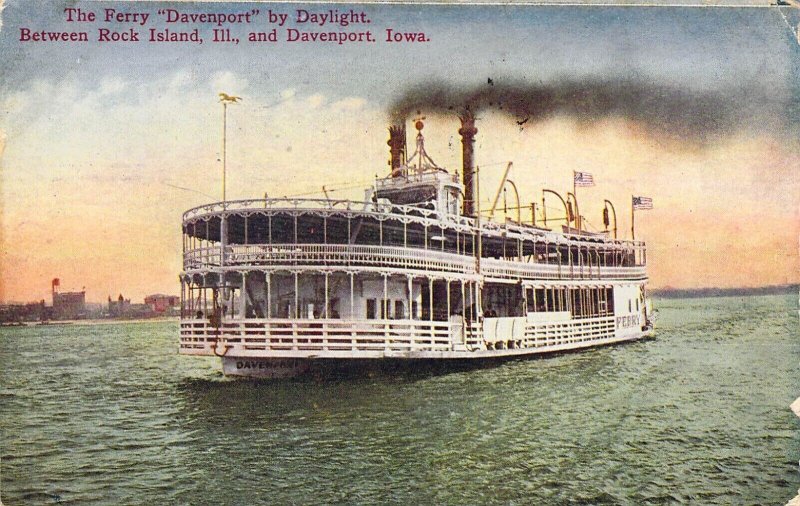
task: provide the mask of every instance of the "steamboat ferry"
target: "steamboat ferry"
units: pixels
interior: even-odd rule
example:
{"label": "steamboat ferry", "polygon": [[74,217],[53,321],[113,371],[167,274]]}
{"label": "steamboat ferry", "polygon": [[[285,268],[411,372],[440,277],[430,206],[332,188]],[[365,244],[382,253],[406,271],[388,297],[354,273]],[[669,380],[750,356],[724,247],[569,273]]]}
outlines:
{"label": "steamboat ferry", "polygon": [[[474,363],[581,349],[644,338],[653,333],[646,287],[646,248],[642,241],[618,240],[609,233],[591,233],[560,223],[559,231],[537,223],[534,209],[531,223],[507,219],[503,223],[491,220],[475,207],[480,200],[473,154],[476,118],[468,113],[461,116],[463,167],[461,177],[437,166],[425,151],[422,121],[417,121],[416,151],[407,158],[405,125],[389,127],[391,173],[366,190],[364,201],[274,198],[217,202],[190,209],[183,214],[183,270],[181,278],[180,354],[221,357],[224,375],[263,377],[291,377],[317,369],[366,366]],[[565,215],[571,210],[563,199]]]}

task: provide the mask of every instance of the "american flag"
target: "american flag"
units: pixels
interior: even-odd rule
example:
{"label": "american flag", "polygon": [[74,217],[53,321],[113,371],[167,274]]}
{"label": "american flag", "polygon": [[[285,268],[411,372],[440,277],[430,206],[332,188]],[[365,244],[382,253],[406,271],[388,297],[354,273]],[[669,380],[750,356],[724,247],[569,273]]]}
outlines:
{"label": "american flag", "polygon": [[639,196],[632,196],[632,203],[633,209],[644,210],[648,210],[653,209],[653,203],[652,198]]}
{"label": "american flag", "polygon": [[583,172],[575,171],[574,174],[574,183],[576,187],[585,187],[594,186],[594,182],[592,174],[587,172]]}

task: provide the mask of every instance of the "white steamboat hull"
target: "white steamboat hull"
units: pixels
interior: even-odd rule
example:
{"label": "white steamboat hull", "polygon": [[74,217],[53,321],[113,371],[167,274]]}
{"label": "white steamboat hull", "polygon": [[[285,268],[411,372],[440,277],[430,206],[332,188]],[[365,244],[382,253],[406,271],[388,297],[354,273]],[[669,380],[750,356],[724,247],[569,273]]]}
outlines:
{"label": "white steamboat hull", "polygon": [[460,325],[438,322],[432,328],[419,322],[387,322],[381,325],[386,333],[376,333],[374,327],[365,327],[345,333],[341,323],[317,323],[314,332],[295,321],[291,334],[270,334],[270,325],[265,323],[227,324],[221,329],[208,327],[206,322],[184,323],[181,354],[221,357],[223,373],[228,376],[274,379],[302,376],[313,370],[327,371],[337,369],[381,368],[381,363],[393,367],[411,367],[422,362],[437,363],[441,366],[489,363],[501,360],[566,352],[638,340],[652,335],[653,329],[617,327],[627,321],[611,318],[598,318],[581,321],[547,322],[533,322],[524,327],[526,331],[517,335],[504,329],[500,335],[492,331],[515,323],[502,318],[484,324],[483,331],[466,338]]}
{"label": "white steamboat hull", "polygon": [[419,364],[434,365],[442,369],[456,365],[460,367],[486,365],[500,360],[542,356],[634,341],[652,336],[650,331],[641,334],[610,338],[591,342],[562,344],[533,349],[477,350],[466,354],[462,351],[440,352],[389,352],[367,358],[345,358],[333,356],[329,354],[312,358],[273,358],[221,357],[223,374],[227,376],[260,379],[285,379],[305,376],[312,371],[328,372],[345,370],[358,372],[388,367],[393,369],[402,368],[412,368]]}

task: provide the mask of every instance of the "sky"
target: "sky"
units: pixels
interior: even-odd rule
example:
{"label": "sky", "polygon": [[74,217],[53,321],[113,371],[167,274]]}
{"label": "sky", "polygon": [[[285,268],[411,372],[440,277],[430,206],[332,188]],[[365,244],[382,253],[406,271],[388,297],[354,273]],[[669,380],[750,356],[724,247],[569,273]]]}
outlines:
{"label": "sky", "polygon": [[[477,114],[476,162],[481,166],[482,197],[491,198],[508,160],[524,202],[541,201],[541,188],[570,191],[573,169],[593,173],[597,186],[578,190],[579,204],[590,228],[601,229],[604,198],[616,204],[621,236],[630,236],[630,195],[652,196],[656,209],[636,213],[636,237],[647,241],[651,287],[741,287],[799,282],[800,190],[800,46],[792,29],[800,20],[797,9],[739,8],[544,7],[540,6],[157,3],[10,1],[4,5],[0,38],[0,301],[49,300],[50,280],[59,276],[63,289],[86,289],[90,302],[121,294],[136,301],[151,293],[178,293],[181,264],[180,214],[188,208],[221,199],[222,109],[216,94],[221,91],[243,97],[241,103],[228,108],[228,199],[300,194],[320,198],[323,183],[338,197],[360,198],[375,175],[386,175],[388,126],[398,103],[413,103],[408,116],[425,115],[426,149],[436,162],[454,172],[461,168],[458,120],[452,110],[433,104],[425,90],[454,90],[448,100],[502,93],[509,89],[584,90],[589,101],[597,84],[635,86],[639,93],[609,97],[608,108],[576,107],[570,101],[519,126],[520,115],[482,102]],[[325,14],[329,9],[365,11],[371,24],[329,30],[372,31],[379,41],[373,44],[287,43],[211,43],[211,26],[198,25],[205,43],[99,43],[98,29],[133,30],[191,30],[158,19],[157,11],[166,7],[188,13],[260,11],[250,25],[233,27],[237,35],[270,30],[267,11],[289,14],[289,21],[277,31],[282,39],[287,28],[330,31],[293,21],[298,8]],[[21,31],[88,31],[89,42],[20,42]],[[102,22],[106,8],[151,14],[146,26]],[[426,43],[385,43],[385,29],[426,33]],[[66,23],[65,6],[96,12],[99,22]]]}

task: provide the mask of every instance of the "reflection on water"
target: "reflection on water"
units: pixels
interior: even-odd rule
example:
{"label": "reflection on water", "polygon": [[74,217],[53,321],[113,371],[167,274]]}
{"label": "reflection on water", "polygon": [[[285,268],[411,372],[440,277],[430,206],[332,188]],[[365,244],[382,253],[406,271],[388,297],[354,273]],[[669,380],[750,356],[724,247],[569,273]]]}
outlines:
{"label": "reflection on water", "polygon": [[655,340],[544,359],[510,361],[496,367],[443,373],[433,370],[277,381],[234,380],[222,377],[217,361],[176,355],[177,325],[172,323],[3,329],[0,341],[0,408],[2,412],[2,484],[4,504],[144,504],[409,503],[630,504],[684,502],[706,504],[783,504],[800,486],[796,463],[800,452],[797,421],[787,407],[800,390],[795,373],[798,353],[796,309],[790,296],[662,301],[658,336]]}

